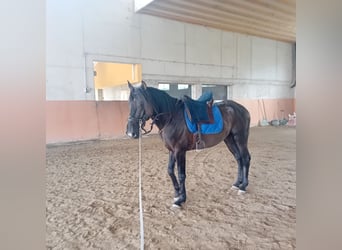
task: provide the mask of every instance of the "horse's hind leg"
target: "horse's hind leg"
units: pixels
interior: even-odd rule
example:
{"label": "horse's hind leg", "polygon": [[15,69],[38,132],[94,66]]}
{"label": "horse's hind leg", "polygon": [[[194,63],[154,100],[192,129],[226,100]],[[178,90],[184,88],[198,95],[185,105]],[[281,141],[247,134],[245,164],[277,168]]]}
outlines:
{"label": "horse's hind leg", "polygon": [[238,166],[238,173],[237,178],[232,188],[234,188],[239,189],[240,183],[241,185],[243,180],[242,173],[242,165],[240,152],[236,144],[232,134],[229,134],[225,139],[224,141],[229,150],[233,155],[237,162]]}
{"label": "horse's hind leg", "polygon": [[174,187],[175,195],[175,199],[178,199],[179,193],[179,184],[175,175],[174,170],[176,160],[175,156],[173,152],[169,151],[169,158],[168,169],[168,173],[172,181]]}
{"label": "horse's hind leg", "polygon": [[231,151],[235,158],[238,164],[238,176],[236,182],[232,186],[238,188],[242,191],[246,191],[246,187],[248,186],[248,177],[250,162],[250,155],[247,146],[247,141],[248,137],[238,134],[230,134],[224,141],[226,144],[229,150]]}
{"label": "horse's hind leg", "polygon": [[242,152],[242,166],[243,180],[241,185],[240,183],[239,189],[242,191],[246,191],[246,187],[248,186],[248,177],[250,164],[250,160],[251,158],[248,150],[247,147],[243,147]]}

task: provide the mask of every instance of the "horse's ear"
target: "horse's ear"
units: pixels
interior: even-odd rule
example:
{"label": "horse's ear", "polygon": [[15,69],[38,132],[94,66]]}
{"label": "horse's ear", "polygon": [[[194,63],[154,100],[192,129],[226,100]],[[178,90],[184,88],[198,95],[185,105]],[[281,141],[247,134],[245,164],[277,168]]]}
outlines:
{"label": "horse's ear", "polygon": [[145,81],[142,80],[141,83],[141,85],[145,91],[147,88],[147,83],[146,85]]}
{"label": "horse's ear", "polygon": [[128,81],[130,80],[127,80],[129,89],[132,90],[133,89],[133,85]]}

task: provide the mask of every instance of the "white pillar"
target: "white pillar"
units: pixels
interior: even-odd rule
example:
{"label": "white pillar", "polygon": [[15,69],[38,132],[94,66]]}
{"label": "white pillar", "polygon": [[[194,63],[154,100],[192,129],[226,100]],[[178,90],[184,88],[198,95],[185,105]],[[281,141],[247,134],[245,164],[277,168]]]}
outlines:
{"label": "white pillar", "polygon": [[197,99],[201,96],[202,92],[202,88],[201,84],[194,84],[193,86],[192,84],[191,91],[191,96],[193,99]]}

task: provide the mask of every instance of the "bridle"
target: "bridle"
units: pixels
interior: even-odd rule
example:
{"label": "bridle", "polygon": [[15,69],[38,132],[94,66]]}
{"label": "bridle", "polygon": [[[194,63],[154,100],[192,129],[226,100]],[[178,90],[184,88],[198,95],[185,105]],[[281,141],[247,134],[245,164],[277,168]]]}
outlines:
{"label": "bridle", "polygon": [[[160,113],[154,116],[145,118],[147,117],[144,114],[142,118],[129,117],[128,120],[128,121],[135,122],[139,122],[137,123],[141,126],[139,127],[145,132],[141,135],[145,135],[148,134],[152,131],[153,127],[153,126],[158,119],[159,116],[168,115],[170,115],[169,111],[164,113]],[[152,121],[150,125],[150,129],[148,131],[145,129],[146,121],[150,119],[151,118],[152,120]]]}
{"label": "bridle", "polygon": [[138,123],[140,127],[144,132],[142,135],[145,135],[151,132],[153,128],[154,120],[151,124],[150,130],[147,131],[145,128],[146,122],[149,118],[147,118],[144,114],[142,118],[129,117],[128,120],[128,122],[136,122]]}
{"label": "bridle", "polygon": [[[131,114],[128,118],[128,122],[137,122],[142,130],[145,132],[141,135],[144,135],[149,134],[152,130],[154,125],[160,116],[166,115],[170,115],[170,112],[158,113],[155,107],[152,104],[153,110],[153,114],[150,116],[146,115],[146,113],[144,112],[141,118],[132,117]],[[151,126],[150,124],[150,128],[148,131],[145,129],[146,121],[150,119],[150,118],[152,119]],[[157,115],[154,115],[155,113]]]}

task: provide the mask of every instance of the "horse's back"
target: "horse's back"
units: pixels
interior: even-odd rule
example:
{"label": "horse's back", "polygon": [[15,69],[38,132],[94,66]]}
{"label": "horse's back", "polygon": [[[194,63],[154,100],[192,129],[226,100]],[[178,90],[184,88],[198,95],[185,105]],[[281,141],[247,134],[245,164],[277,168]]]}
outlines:
{"label": "horse's back", "polygon": [[242,105],[232,100],[227,100],[216,103],[216,105],[220,108],[222,116],[225,121],[229,122],[232,127],[234,130],[239,128],[245,130],[249,130],[250,122],[250,114],[248,110]]}

